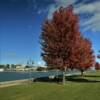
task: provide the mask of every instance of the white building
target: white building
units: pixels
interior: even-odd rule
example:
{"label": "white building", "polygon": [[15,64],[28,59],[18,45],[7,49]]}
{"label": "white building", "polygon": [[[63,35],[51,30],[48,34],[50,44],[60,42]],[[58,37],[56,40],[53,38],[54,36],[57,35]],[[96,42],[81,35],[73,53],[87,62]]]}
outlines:
{"label": "white building", "polygon": [[4,70],[4,68],[0,68],[0,72],[3,72]]}
{"label": "white building", "polygon": [[16,71],[24,71],[25,67],[24,65],[16,65]]}

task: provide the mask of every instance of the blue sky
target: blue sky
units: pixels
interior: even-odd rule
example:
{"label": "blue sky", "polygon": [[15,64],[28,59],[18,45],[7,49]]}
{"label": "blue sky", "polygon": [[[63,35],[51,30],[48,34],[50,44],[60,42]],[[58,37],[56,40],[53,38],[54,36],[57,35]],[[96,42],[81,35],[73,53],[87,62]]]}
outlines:
{"label": "blue sky", "polygon": [[[52,13],[56,10],[61,6],[63,6],[65,7],[71,4],[72,4],[74,8],[74,12],[78,15],[79,15],[80,23],[80,30],[82,34],[86,37],[90,39],[93,45],[93,49],[96,55],[98,54],[98,50],[100,50],[100,8],[99,10],[100,4],[100,0],[0,0],[0,62],[1,64],[5,64],[9,63],[10,64],[15,63],[13,64],[19,63],[24,64],[30,59],[34,60],[35,64],[43,64],[43,62],[41,56],[41,50],[39,42],[39,37],[41,33],[41,27],[43,22],[46,18],[51,19],[52,17]],[[98,58],[97,61],[99,61]]]}

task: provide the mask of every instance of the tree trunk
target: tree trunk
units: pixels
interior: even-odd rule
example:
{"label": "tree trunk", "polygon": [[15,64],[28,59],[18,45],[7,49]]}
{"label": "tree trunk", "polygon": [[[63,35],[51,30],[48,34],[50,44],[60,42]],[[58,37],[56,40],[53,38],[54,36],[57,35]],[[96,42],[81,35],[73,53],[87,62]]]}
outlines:
{"label": "tree trunk", "polygon": [[66,67],[65,66],[63,73],[63,81],[62,79],[63,85],[65,85],[66,79],[65,75],[66,71]]}
{"label": "tree trunk", "polygon": [[81,72],[81,76],[83,77],[83,73],[84,74],[82,70]]}

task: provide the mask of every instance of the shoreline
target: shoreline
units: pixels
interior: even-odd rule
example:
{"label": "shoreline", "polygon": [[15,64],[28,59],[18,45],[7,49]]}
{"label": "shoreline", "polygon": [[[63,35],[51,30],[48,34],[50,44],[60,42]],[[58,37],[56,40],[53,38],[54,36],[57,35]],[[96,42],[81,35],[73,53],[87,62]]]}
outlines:
{"label": "shoreline", "polygon": [[33,78],[29,79],[24,79],[11,81],[0,82],[0,88],[8,87],[11,86],[24,84],[28,82],[32,81]]}

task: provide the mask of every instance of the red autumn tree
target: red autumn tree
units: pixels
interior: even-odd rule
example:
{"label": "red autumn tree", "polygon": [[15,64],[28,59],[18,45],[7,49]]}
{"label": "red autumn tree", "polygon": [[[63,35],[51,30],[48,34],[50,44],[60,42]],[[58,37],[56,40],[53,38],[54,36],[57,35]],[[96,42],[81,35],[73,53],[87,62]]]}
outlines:
{"label": "red autumn tree", "polygon": [[75,49],[72,46],[72,44],[75,44],[80,37],[80,33],[78,29],[79,25],[78,24],[78,20],[77,16],[73,13],[73,11],[72,7],[64,8],[61,7],[59,10],[54,12],[53,17],[51,20],[46,20],[44,23],[42,30],[42,40],[41,42],[43,51],[42,54],[44,61],[46,61],[47,66],[55,68],[65,69],[63,68],[70,66],[70,63],[69,58],[72,54],[71,53],[71,49]]}
{"label": "red autumn tree", "polygon": [[95,68],[96,70],[100,70],[100,64],[97,62],[96,61]]}
{"label": "red autumn tree", "polygon": [[[85,60],[91,58],[90,53],[92,55],[91,47],[91,43],[87,40],[83,39],[83,38],[80,33],[79,29],[79,25],[78,18],[73,12],[73,8],[70,6],[66,8],[61,7],[59,10],[54,12],[53,17],[51,20],[46,20],[43,25],[41,37],[41,42],[43,53],[42,51],[42,56],[48,67],[53,68],[58,68],[63,70],[67,70],[65,69],[73,67],[80,69],[86,69],[82,67],[85,66],[89,67],[93,64],[89,64],[91,60],[87,61]],[[86,61],[83,63],[81,62]],[[88,54],[89,52],[90,54]]]}
{"label": "red autumn tree", "polygon": [[73,65],[69,67],[71,67],[72,68],[70,69],[75,68],[79,70],[80,70],[82,76],[83,76],[83,72],[91,67],[92,67],[95,62],[95,56],[93,54],[92,46],[91,42],[87,39],[83,38],[81,38],[78,43],[79,44],[75,46],[77,47],[75,51],[77,51],[73,53],[71,58],[73,63]]}

